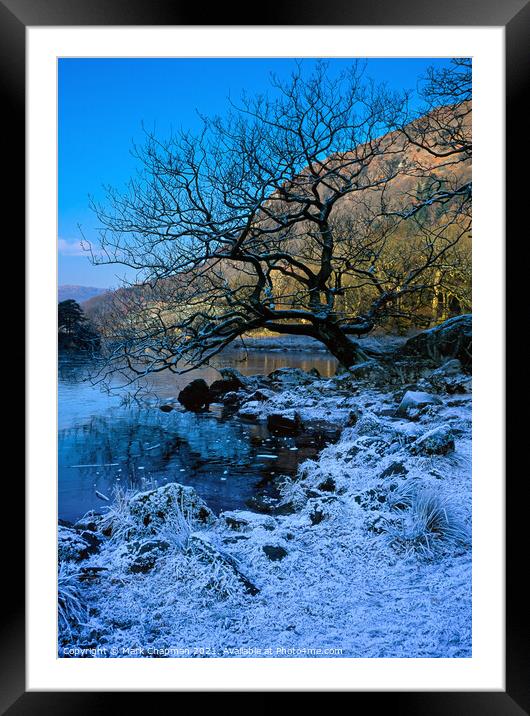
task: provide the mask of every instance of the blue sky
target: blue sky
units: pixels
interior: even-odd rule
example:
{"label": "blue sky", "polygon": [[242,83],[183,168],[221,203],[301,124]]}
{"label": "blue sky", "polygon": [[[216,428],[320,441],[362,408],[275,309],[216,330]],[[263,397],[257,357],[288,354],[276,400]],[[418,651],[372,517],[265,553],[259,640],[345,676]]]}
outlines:
{"label": "blue sky", "polygon": [[[269,79],[271,71],[282,77],[288,77],[294,66],[294,59],[158,59],[59,59],[59,196],[58,219],[59,243],[59,284],[75,284],[115,288],[126,271],[116,266],[92,266],[81,250],[79,224],[88,239],[94,239],[97,220],[88,207],[89,197],[103,198],[102,185],[122,187],[138,167],[130,152],[132,141],[142,142],[142,124],[164,136],[177,127],[193,129],[199,126],[197,110],[203,114],[223,114],[227,107],[227,96],[238,98],[243,91],[252,94],[270,91]],[[368,59],[366,74],[378,82],[384,81],[391,89],[415,89],[419,78],[430,65],[438,66],[448,65],[449,59]],[[347,59],[330,59],[330,72],[338,73],[352,62]],[[305,60],[304,64],[310,69],[313,60]]]}

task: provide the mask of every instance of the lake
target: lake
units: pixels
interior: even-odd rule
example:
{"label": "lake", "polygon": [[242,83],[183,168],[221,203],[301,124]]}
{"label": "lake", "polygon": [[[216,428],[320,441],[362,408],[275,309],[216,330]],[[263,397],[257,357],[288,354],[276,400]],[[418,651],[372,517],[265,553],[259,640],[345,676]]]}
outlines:
{"label": "lake", "polygon": [[[154,375],[143,381],[143,387],[148,388],[151,405],[128,400],[130,389],[124,389],[115,384],[110,394],[87,380],[92,367],[81,359],[62,358],[59,364],[58,397],[58,511],[60,520],[74,521],[91,509],[101,511],[107,503],[96,492],[111,499],[116,488],[145,490],[171,482],[191,485],[215,512],[246,508],[248,499],[257,496],[277,497],[277,482],[281,475],[293,475],[301,461],[316,454],[317,447],[306,446],[298,449],[293,438],[271,435],[264,425],[245,422],[219,405],[211,405],[209,411],[197,414],[176,409],[168,413],[160,411],[154,402],[175,400],[182,387],[195,378],[203,377],[209,384],[221,376],[212,366],[179,376],[166,373]],[[235,351],[226,352],[217,359],[217,365],[234,367],[244,374],[267,374],[280,367],[315,368],[324,376],[334,375],[337,361],[328,354],[310,351],[254,351],[246,353]]]}

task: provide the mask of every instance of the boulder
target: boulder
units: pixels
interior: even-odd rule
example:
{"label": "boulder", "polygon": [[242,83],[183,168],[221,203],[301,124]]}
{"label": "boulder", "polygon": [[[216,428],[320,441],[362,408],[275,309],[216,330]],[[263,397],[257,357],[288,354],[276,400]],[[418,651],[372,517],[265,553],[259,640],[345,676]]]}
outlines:
{"label": "boulder", "polygon": [[264,388],[260,388],[255,391],[248,397],[249,401],[254,401],[265,402],[271,399],[275,395],[274,391]]}
{"label": "boulder", "polygon": [[455,358],[456,359],[450,359],[444,362],[440,367],[433,371],[430,377],[435,379],[438,378],[446,378],[456,376],[462,372],[462,365],[459,359]]}
{"label": "boulder", "polygon": [[313,506],[313,507],[309,515],[311,526],[315,526],[321,523],[325,519],[325,515],[323,510],[317,506]]}
{"label": "boulder", "polygon": [[195,379],[188,384],[178,395],[178,400],[187,410],[198,411],[207,408],[211,400],[209,387],[203,379]]}
{"label": "boulder", "polygon": [[240,403],[242,399],[239,393],[232,391],[224,394],[221,399],[223,404],[226,406],[236,406]]}
{"label": "boulder", "polygon": [[336,492],[336,484],[334,479],[329,475],[325,480],[317,485],[318,490],[326,492]]}
{"label": "boulder", "polygon": [[310,385],[315,379],[315,374],[312,375],[298,368],[292,368],[284,367],[271,372],[268,376],[268,378],[273,384],[287,387],[289,386]]}
{"label": "boulder", "polygon": [[309,420],[305,420],[303,425],[304,433],[315,440],[315,444],[322,445],[335,442],[339,439],[341,432],[341,427],[335,423],[329,421],[318,419],[313,419]]}
{"label": "boulder", "polygon": [[271,531],[275,529],[276,523],[273,517],[266,515],[243,510],[225,511],[219,517],[224,520],[227,526],[232,529],[238,531],[245,531],[260,527],[267,530]]}
{"label": "boulder", "polygon": [[379,435],[384,429],[384,424],[375,414],[368,410],[365,410],[359,417],[355,423],[354,428],[359,435]]}
{"label": "boulder", "polygon": [[472,314],[465,314],[450,319],[439,325],[423,332],[409,339],[399,352],[404,355],[411,355],[425,357],[439,363],[448,358],[455,358],[459,360],[465,370],[470,371],[472,362]]}
{"label": "boulder", "polygon": [[142,543],[134,545],[135,551],[135,556],[129,567],[130,573],[146,573],[154,568],[159,558],[171,547],[167,541],[158,539],[153,539]]}
{"label": "boulder", "polygon": [[92,532],[85,531],[81,532],[69,527],[59,526],[58,531],[58,555],[59,561],[80,561],[97,552],[101,542]]}
{"label": "boulder", "polygon": [[438,392],[445,392],[451,394],[460,394],[471,393],[471,378],[469,374],[464,373],[461,362],[457,359],[450,359],[443,364],[438,368],[431,372],[426,381]]}
{"label": "boulder", "polygon": [[287,556],[288,552],[284,547],[277,545],[264,545],[262,548],[267,557],[272,561],[277,561],[281,560]]}
{"label": "boulder", "polygon": [[399,360],[394,356],[391,363],[387,362],[386,367],[389,372],[389,376],[395,376],[392,381],[402,385],[410,384],[410,389],[418,389],[417,383],[419,383],[433,371],[433,363],[432,359],[418,356],[408,356]]}
{"label": "boulder", "polygon": [[262,514],[269,514],[277,512],[277,500],[266,495],[254,495],[246,500],[246,505],[253,511]]}
{"label": "boulder", "polygon": [[136,494],[129,503],[129,511],[132,518],[132,532],[144,534],[156,534],[169,521],[173,519],[180,519],[182,513],[187,520],[195,521],[202,524],[213,524],[217,518],[206,504],[197,494],[193,487],[182,485],[178,483],[170,483],[154,490]]}
{"label": "boulder", "polygon": [[219,401],[222,397],[228,393],[234,393],[243,388],[243,385],[239,379],[234,377],[214,381],[209,388],[211,402]]}
{"label": "boulder", "polygon": [[258,420],[259,418],[262,407],[261,401],[248,401],[239,409],[238,414],[242,419],[247,420],[253,422]]}
{"label": "boulder", "polygon": [[413,411],[417,411],[428,405],[440,405],[444,403],[439,397],[426,392],[416,391],[407,391],[404,395],[396,411],[396,415],[406,417]]}
{"label": "boulder", "polygon": [[369,360],[349,367],[348,370],[349,375],[355,379],[366,380],[377,384],[384,383],[389,377],[389,372],[382,364],[374,360]]}
{"label": "boulder", "polygon": [[102,515],[92,510],[91,510],[78,520],[77,520],[73,526],[76,529],[82,532],[83,531],[97,532],[103,519]]}
{"label": "boulder", "polygon": [[239,389],[251,390],[257,387],[258,378],[263,376],[246,376],[236,369],[231,367],[227,367],[221,368],[217,371],[221,374],[223,380],[230,380],[239,383]]}
{"label": "boulder", "polygon": [[273,413],[268,416],[267,421],[267,426],[270,431],[277,434],[286,435],[296,435],[302,432],[304,428],[299,413],[293,410],[289,410],[281,413]]}
{"label": "boulder", "polygon": [[455,450],[454,435],[449,424],[444,424],[427,432],[415,440],[410,449],[413,454],[436,455],[443,455]]}
{"label": "boulder", "polygon": [[456,376],[447,380],[445,384],[445,389],[450,395],[457,394],[470,394],[472,391],[472,381],[471,377],[467,376]]}
{"label": "boulder", "polygon": [[408,470],[402,462],[398,461],[393,461],[389,466],[382,471],[379,476],[381,480],[391,476],[400,475],[404,475],[408,473]]}

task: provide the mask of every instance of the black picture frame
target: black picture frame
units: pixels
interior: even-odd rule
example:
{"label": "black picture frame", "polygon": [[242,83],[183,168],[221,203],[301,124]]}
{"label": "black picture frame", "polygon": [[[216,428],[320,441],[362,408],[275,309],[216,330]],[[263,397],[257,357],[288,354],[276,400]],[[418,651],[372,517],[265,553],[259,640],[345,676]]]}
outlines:
{"label": "black picture frame", "polygon": [[[25,31],[27,26],[179,25],[347,25],[504,26],[506,35],[506,218],[506,276],[515,275],[519,259],[516,225],[519,214],[528,204],[528,183],[523,176],[528,166],[528,143],[524,141],[525,93],[529,62],[530,5],[524,0],[396,0],[380,0],[374,2],[295,0],[282,4],[267,3],[263,8],[228,6],[223,2],[207,7],[167,0],[0,0],[0,74],[2,138],[7,139],[3,167],[7,177],[2,202],[12,222],[11,233],[3,226],[9,244],[22,248],[25,207]],[[506,690],[502,692],[355,692],[353,706],[379,707],[398,714],[446,715],[469,714],[516,716],[530,711],[530,661],[527,595],[523,585],[527,549],[526,502],[521,496],[521,484],[527,480],[527,468],[519,472],[516,465],[526,421],[516,419],[515,396],[524,367],[516,370],[517,352],[508,350],[513,364],[506,373],[506,518],[507,542],[506,565]],[[24,484],[21,474],[18,480],[10,480],[9,504],[18,506],[16,533],[9,550],[4,550],[2,572],[6,579],[2,593],[6,603],[1,613],[0,688],[0,710],[12,716],[37,713],[65,714],[106,711],[114,706],[123,708],[120,693],[80,692],[25,692],[24,545],[21,523],[24,501]],[[519,282],[507,280],[506,347],[515,334],[519,301],[516,293]],[[23,336],[16,339],[17,365],[22,365]],[[138,692],[133,696],[137,707],[153,696]]]}

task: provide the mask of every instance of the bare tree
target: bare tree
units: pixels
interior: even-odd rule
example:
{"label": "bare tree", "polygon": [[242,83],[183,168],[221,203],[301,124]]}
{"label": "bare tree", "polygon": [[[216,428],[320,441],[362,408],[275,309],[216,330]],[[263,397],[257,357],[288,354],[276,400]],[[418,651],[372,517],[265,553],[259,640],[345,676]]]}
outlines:
{"label": "bare tree", "polygon": [[[276,99],[243,97],[225,118],[203,119],[203,131],[197,136],[181,131],[165,141],[148,132],[145,146],[134,148],[143,170],[123,194],[109,188],[106,203],[93,206],[101,223],[100,248],[92,254],[95,263],[118,263],[136,269],[142,288],[119,293],[107,330],[112,359],[136,373],[165,370],[180,372],[205,363],[236,339],[258,328],[319,339],[346,367],[366,359],[366,353],[352,337],[363,335],[399,308],[400,299],[428,289],[434,267],[443,265],[461,234],[461,209],[448,204],[438,229],[421,225],[414,251],[407,247],[407,262],[390,266],[387,249],[407,213],[417,224],[421,215],[409,183],[423,173],[403,159],[409,146],[419,141],[416,131],[389,131],[402,126],[407,98],[365,81],[360,63],[333,80],[323,62],[306,78],[300,66],[287,83],[273,78]],[[362,292],[363,301],[349,300]]]}

